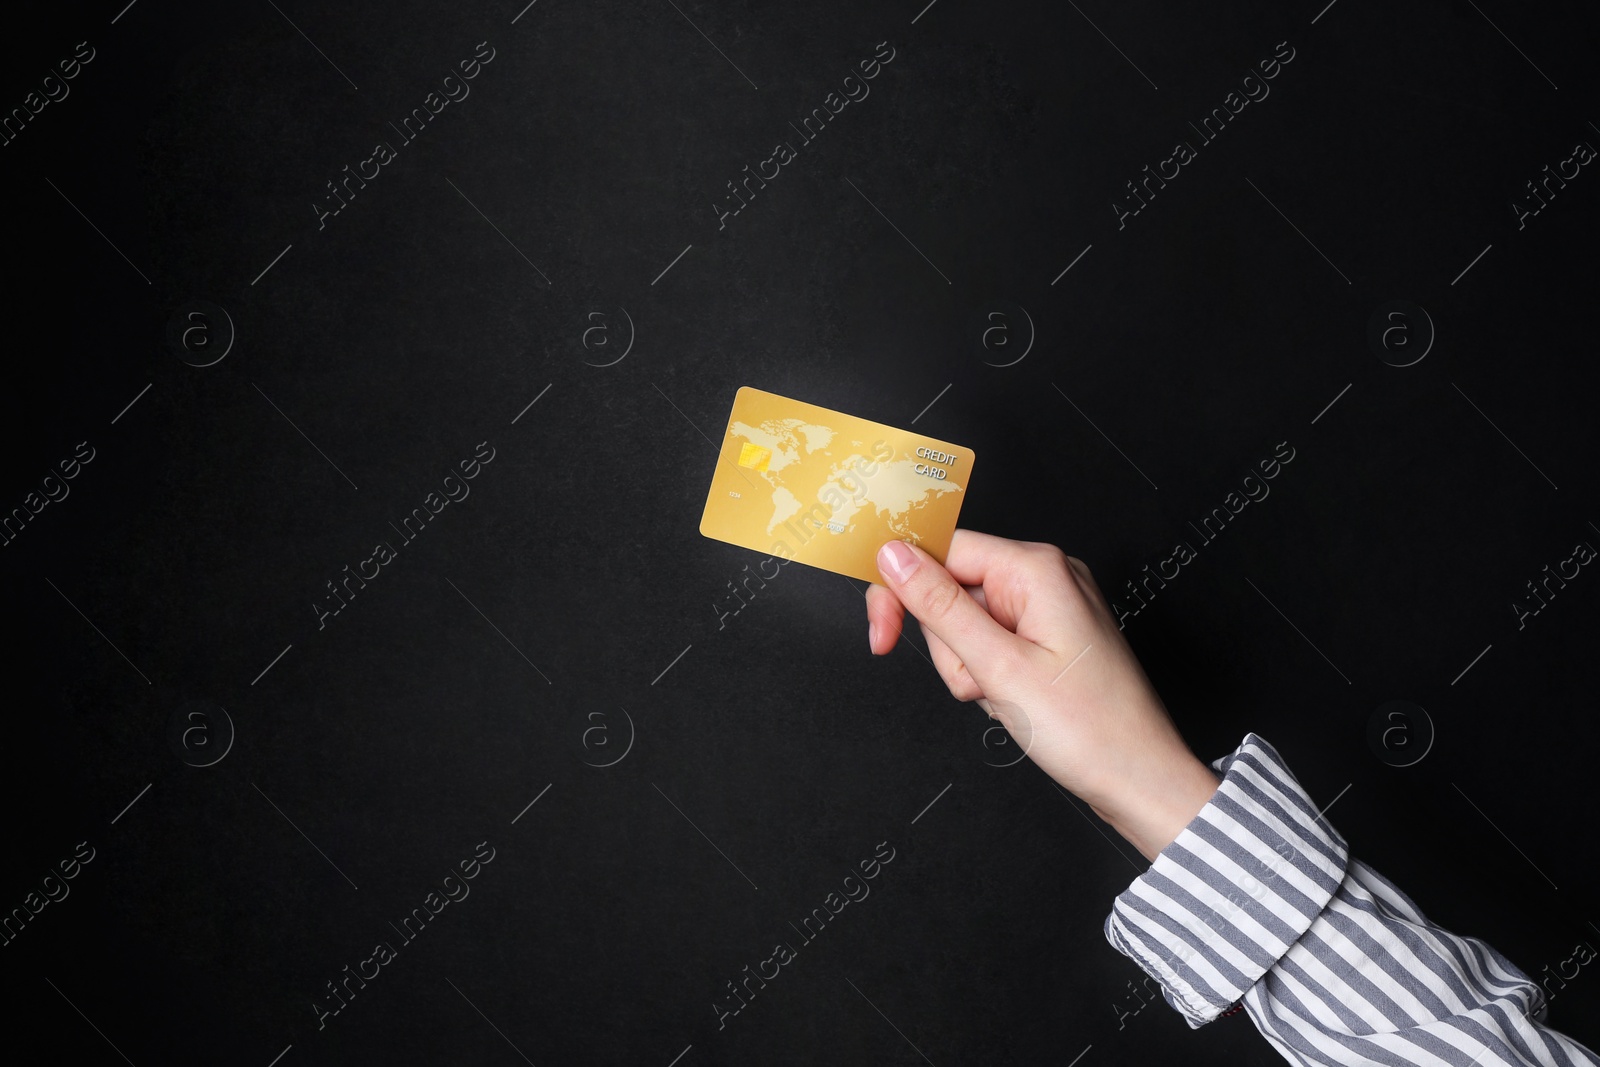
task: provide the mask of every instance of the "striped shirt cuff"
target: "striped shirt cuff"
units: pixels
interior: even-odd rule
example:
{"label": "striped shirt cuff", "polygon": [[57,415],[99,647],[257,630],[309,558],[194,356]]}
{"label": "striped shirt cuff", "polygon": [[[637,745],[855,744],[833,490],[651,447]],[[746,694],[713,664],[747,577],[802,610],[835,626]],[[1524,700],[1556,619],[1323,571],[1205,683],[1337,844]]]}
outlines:
{"label": "striped shirt cuff", "polygon": [[1324,821],[1275,749],[1252,732],[1235,752],[1212,765],[1225,775],[1215,795],[1142,876],[1117,898],[1104,926],[1108,940],[1159,982],[1169,1003],[1194,1027],[1210,1022],[1239,1001],[1312,925],[1342,883],[1349,860],[1346,841]]}

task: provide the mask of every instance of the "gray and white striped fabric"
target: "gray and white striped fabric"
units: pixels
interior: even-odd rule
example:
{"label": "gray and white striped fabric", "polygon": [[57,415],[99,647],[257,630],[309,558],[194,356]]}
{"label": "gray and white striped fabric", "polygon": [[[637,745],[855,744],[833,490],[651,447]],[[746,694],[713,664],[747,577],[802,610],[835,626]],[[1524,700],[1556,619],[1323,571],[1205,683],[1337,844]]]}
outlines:
{"label": "gray and white striped fabric", "polygon": [[1600,1059],[1573,1040],[1543,1026],[1545,992],[1499,952],[1478,939],[1457,936],[1431,923],[1396,886],[1349,854],[1345,840],[1324,820],[1273,747],[1252,732],[1234,753],[1213,764],[1224,777],[1214,798],[1116,901],[1104,927],[1109,941],[1160,983],[1167,1001],[1197,1028],[1240,1003],[1269,1042],[1291,1063],[1306,1065],[1423,1065],[1427,1067],[1523,1067],[1600,1066]]}

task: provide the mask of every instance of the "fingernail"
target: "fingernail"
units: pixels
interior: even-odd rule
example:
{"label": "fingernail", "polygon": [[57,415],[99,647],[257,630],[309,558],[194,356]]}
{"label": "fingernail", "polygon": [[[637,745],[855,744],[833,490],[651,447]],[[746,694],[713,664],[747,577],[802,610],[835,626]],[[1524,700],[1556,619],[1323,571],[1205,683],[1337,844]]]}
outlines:
{"label": "fingernail", "polygon": [[879,549],[877,560],[880,571],[891,578],[898,584],[907,581],[914,573],[920,563],[916,555],[904,541],[889,541]]}
{"label": "fingernail", "polygon": [[869,623],[869,650],[875,650],[877,627],[875,620]]}

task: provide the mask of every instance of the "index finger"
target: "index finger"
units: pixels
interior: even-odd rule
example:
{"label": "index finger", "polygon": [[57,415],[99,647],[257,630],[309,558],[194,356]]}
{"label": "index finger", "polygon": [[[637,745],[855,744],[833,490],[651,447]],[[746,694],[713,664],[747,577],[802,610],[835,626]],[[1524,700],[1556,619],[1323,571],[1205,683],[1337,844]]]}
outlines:
{"label": "index finger", "polygon": [[1075,629],[1088,600],[1071,560],[1058,546],[1045,542],[1019,541],[966,529],[955,530],[944,567],[965,587],[981,587],[987,596],[984,605],[989,614],[1009,630],[1055,652],[1058,634]]}
{"label": "index finger", "polygon": [[1033,543],[1020,541],[959,527],[954,532],[944,566],[960,584],[980,587],[986,574],[1007,564],[1016,562]]}
{"label": "index finger", "polygon": [[[904,606],[897,596],[887,587],[874,582],[864,592],[869,624],[869,648],[874,655],[882,655],[892,651],[903,631],[905,611]],[[981,586],[963,587],[982,606],[987,610],[987,598]]]}

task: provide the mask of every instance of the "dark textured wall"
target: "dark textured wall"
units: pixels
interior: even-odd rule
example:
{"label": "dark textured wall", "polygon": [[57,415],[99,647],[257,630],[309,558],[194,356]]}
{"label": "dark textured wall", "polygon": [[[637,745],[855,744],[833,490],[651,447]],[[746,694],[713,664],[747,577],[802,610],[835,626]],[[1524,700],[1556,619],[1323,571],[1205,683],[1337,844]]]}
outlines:
{"label": "dark textured wall", "polygon": [[[1137,969],[1103,941],[1102,917],[1141,865],[1124,844],[950,697],[917,649],[869,658],[859,583],[791,567],[736,612],[727,587],[756,556],[698,535],[698,517],[733,391],[747,384],[963,443],[979,454],[964,526],[1067,546],[1125,606],[1127,634],[1198,753],[1215,758],[1253,729],[1278,746],[1358,854],[1397,880],[1440,922],[1491,941],[1553,989],[1552,1024],[1600,1045],[1600,976],[1564,962],[1600,935],[1593,856],[1595,724],[1596,507],[1593,237],[1600,210],[1593,9],[1500,2],[1118,5],[572,3],[320,6],[293,0],[214,5],[115,0],[10,15],[2,53],[8,255],[3,577],[8,619],[3,975],[12,1037],[80,1063],[890,1063],[1271,1064],[1278,1058],[1241,1016],[1192,1032],[1163,1005],[1134,1012]],[[875,852],[893,860],[771,984],[719,1029],[714,1002]],[[1209,543],[1195,527],[1277,449],[1294,457]],[[1127,589],[1182,542],[1195,556],[1142,602]],[[748,167],[780,172],[737,212],[727,185]],[[794,127],[846,89],[856,94],[810,143]],[[377,575],[343,601],[327,589],[348,568]],[[338,1005],[327,984],[364,967],[373,976]],[[439,509],[409,541],[401,518]]]}

